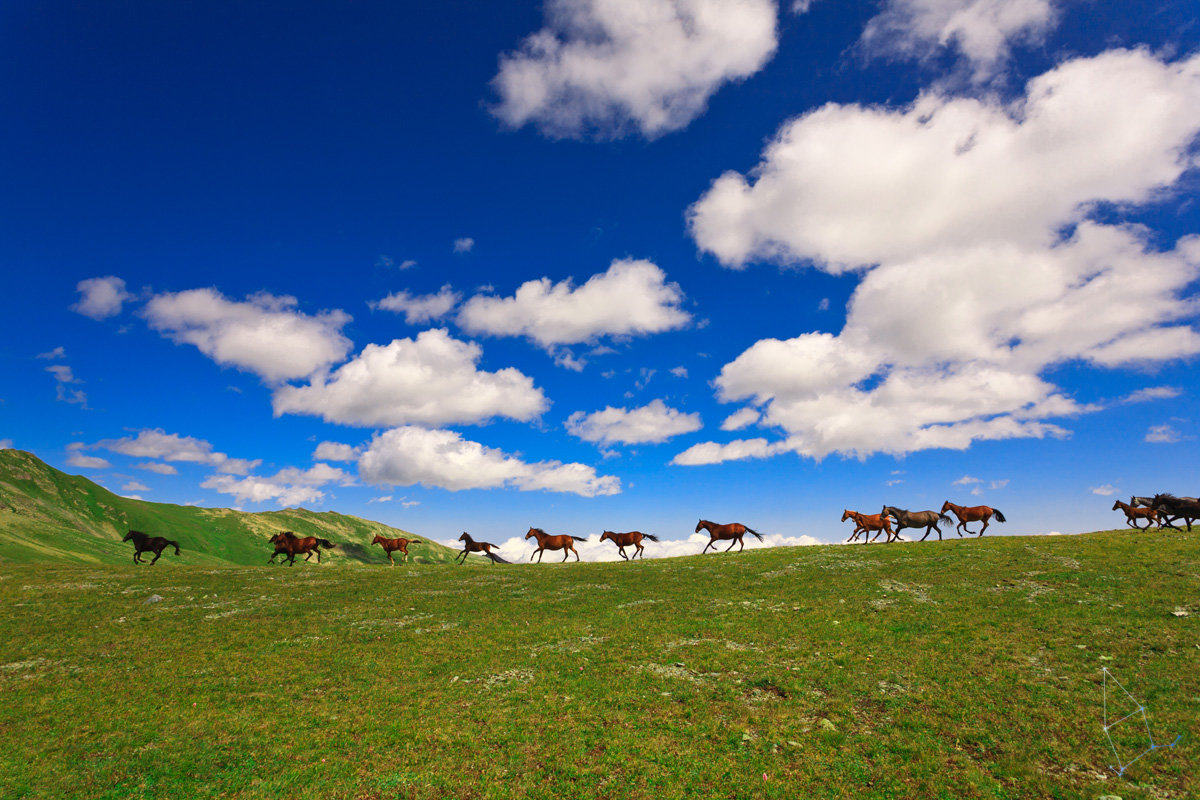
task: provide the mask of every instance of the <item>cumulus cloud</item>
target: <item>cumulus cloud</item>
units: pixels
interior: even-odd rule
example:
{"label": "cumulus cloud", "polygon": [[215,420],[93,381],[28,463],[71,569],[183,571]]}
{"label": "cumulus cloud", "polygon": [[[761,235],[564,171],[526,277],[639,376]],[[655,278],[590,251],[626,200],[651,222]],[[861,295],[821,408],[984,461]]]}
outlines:
{"label": "cumulus cloud", "polygon": [[733,413],[724,420],[721,425],[721,430],[728,431],[740,430],[758,422],[761,416],[761,412],[757,409],[752,407],[745,407]]}
{"label": "cumulus cloud", "polygon": [[1024,99],[1012,104],[928,94],[903,110],[830,105],[785,124],[749,179],[732,172],[720,177],[689,212],[691,229],[700,246],[734,269],[758,260],[861,273],[842,331],[759,341],[723,368],[715,383],[720,400],[764,406],[763,426],[780,429],[786,438],[773,449],[762,444],[692,448],[690,457],[760,457],[787,450],[818,458],[834,452],[862,456],[875,452],[899,454],[935,447],[961,449],[978,440],[1069,435],[1048,419],[1095,411],[1099,406],[1080,404],[1041,376],[1049,367],[1075,360],[1103,368],[1171,359],[1200,353],[1200,336],[1187,323],[1195,304],[1181,294],[1200,274],[1200,237],[1186,237],[1165,251],[1152,247],[1150,232],[1136,226],[1098,223],[1087,218],[1098,202],[1128,208],[1161,197],[1191,164],[1190,147],[1200,129],[1200,56],[1170,64],[1141,51],[1116,51],[1068,62],[1029,83]]}
{"label": "cumulus cloud", "polygon": [[122,491],[133,492],[140,491],[142,492],[151,490],[149,489],[151,488],[135,480],[132,480],[122,485]]}
{"label": "cumulus cloud", "polygon": [[177,343],[194,345],[218,364],[234,367],[254,373],[271,383],[307,377],[343,359],[350,349],[352,343],[340,332],[351,318],[341,310],[326,311],[314,316],[298,312],[296,298],[262,293],[250,296],[244,301],[230,301],[215,290],[207,288],[155,295],[146,305],[142,313],[153,328]]}
{"label": "cumulus cloud", "polygon": [[436,294],[422,295],[412,295],[406,291],[397,292],[389,295],[372,305],[377,308],[404,314],[406,322],[410,325],[419,325],[444,317],[457,305],[461,298],[460,294],[452,290],[451,286],[447,283]]}
{"label": "cumulus cloud", "polygon": [[699,413],[685,413],[669,407],[659,398],[644,406],[632,409],[610,407],[590,414],[580,411],[571,414],[566,423],[567,430],[573,435],[586,441],[607,444],[627,444],[660,443],[675,436],[700,430],[702,426]]}
{"label": "cumulus cloud", "polygon": [[519,51],[503,55],[493,86],[502,101],[492,110],[503,122],[516,128],[532,122],[547,137],[618,137],[634,131],[650,139],[684,127],[703,112],[711,95],[723,84],[748,77],[761,69],[774,53],[777,42],[777,5],[775,0],[547,0],[545,27],[524,40]]}
{"label": "cumulus cloud", "polygon": [[338,424],[369,426],[475,424],[497,417],[526,421],[539,417],[548,407],[548,401],[529,377],[512,367],[488,373],[477,368],[483,349],[477,344],[454,339],[444,328],[422,331],[415,339],[397,339],[386,345],[367,345],[360,354],[330,375],[318,376],[306,386],[285,385],[274,391],[273,402],[275,416],[287,413],[315,415]]}
{"label": "cumulus cloud", "polygon": [[174,475],[178,474],[178,470],[172,465],[155,462],[142,462],[134,465],[136,468],[164,475]]}
{"label": "cumulus cloud", "polygon": [[272,476],[266,477],[250,475],[240,478],[224,474],[212,475],[200,485],[234,497],[237,504],[275,502],[280,507],[288,507],[306,504],[319,504],[327,495],[318,488],[328,484],[351,485],[354,481],[352,476],[343,470],[324,464],[317,464],[306,470],[291,467],[283,469]]}
{"label": "cumulus cloud", "polygon": [[313,455],[314,460],[348,462],[357,460],[359,453],[358,448],[342,443],[326,441],[319,443]]}
{"label": "cumulus cloud", "polygon": [[[104,439],[90,446],[134,457],[159,459],[163,461],[193,463],[214,467],[221,473],[244,475],[261,464],[261,459],[250,460],[230,457],[224,453],[214,451],[212,444],[202,439],[167,433],[161,429],[143,429],[135,435],[114,439]],[[176,474],[174,468],[156,463],[143,463],[137,467],[162,474]]]}
{"label": "cumulus cloud", "polygon": [[746,440],[738,440],[725,444],[710,442],[699,443],[676,455],[670,463],[676,465],[692,466],[713,464],[729,461],[767,458],[784,450],[779,444],[771,444],[763,437]]}
{"label": "cumulus cloud", "polygon": [[1096,487],[1092,487],[1088,490],[1094,494],[1102,496],[1110,496],[1119,492],[1118,488],[1110,484],[1105,484]]}
{"label": "cumulus cloud", "polygon": [[76,288],[80,295],[79,301],[70,308],[75,311],[96,320],[100,320],[121,314],[124,302],[134,297],[125,290],[125,280],[114,276],[107,276],[88,279],[79,282]]}
{"label": "cumulus cloud", "polygon": [[82,443],[73,443],[67,447],[71,452],[67,459],[67,464],[74,467],[86,469],[105,469],[111,467],[110,462],[100,457],[86,455],[81,451]]}
{"label": "cumulus cloud", "polygon": [[[665,558],[700,554],[711,539],[706,533],[695,533],[684,539],[663,539],[657,543],[644,540],[643,545],[645,549],[641,557],[646,559]],[[610,541],[600,541],[601,532],[560,531],[548,530],[549,534],[568,533],[578,536],[586,536],[586,541],[573,543],[581,561],[588,562],[621,561],[617,547]],[[813,546],[826,543],[807,535],[789,536],[777,533],[764,533],[762,542],[749,535],[745,536],[743,542],[746,550],[776,547]],[[500,556],[514,563],[528,563],[536,548],[535,539],[525,539],[519,535],[496,543]],[[542,558],[543,563],[562,561],[563,551],[546,550]],[[456,541],[443,541],[444,545],[459,550],[462,544]],[[632,556],[635,548],[626,547],[626,556]],[[730,543],[718,543],[715,548],[725,549]]]}
{"label": "cumulus cloud", "polygon": [[1038,43],[1057,22],[1056,5],[1048,0],[888,0],[881,13],[868,22],[861,41],[866,52],[871,55],[924,60],[947,48],[957,51],[967,62],[976,80],[984,80],[993,76],[1007,61],[1013,45]]}
{"label": "cumulus cloud", "polygon": [[463,305],[457,319],[459,325],[471,333],[499,336],[525,336],[550,351],[560,346],[592,341],[602,336],[623,336],[644,335],[682,328],[690,322],[691,316],[679,307],[685,296],[677,283],[666,283],[666,275],[657,265],[645,260],[614,260],[607,271],[594,275],[582,286],[574,287],[570,279],[554,284],[547,277],[521,284],[512,298],[478,294]]}
{"label": "cumulus cloud", "polygon": [[407,486],[416,484],[452,490],[511,487],[526,491],[539,490],[572,493],[586,497],[617,494],[620,490],[620,479],[614,476],[598,476],[593,468],[584,464],[553,461],[527,463],[516,457],[467,439],[454,431],[404,426],[385,431],[374,436],[359,459],[358,466],[361,478],[370,484]]}

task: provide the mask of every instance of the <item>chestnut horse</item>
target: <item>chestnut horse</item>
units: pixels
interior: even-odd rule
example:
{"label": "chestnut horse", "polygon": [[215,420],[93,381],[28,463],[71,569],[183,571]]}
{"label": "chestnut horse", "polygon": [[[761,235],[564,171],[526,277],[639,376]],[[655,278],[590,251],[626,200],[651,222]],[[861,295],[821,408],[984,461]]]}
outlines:
{"label": "chestnut horse", "polygon": [[393,568],[395,564],[392,553],[397,550],[401,551],[404,557],[403,559],[406,563],[409,557],[408,548],[408,544],[413,544],[424,543],[420,540],[403,538],[386,538],[376,534],[371,544],[380,544],[383,548],[385,553],[389,559]]}
{"label": "chestnut horse", "polygon": [[335,544],[325,539],[313,536],[305,537],[299,537],[289,531],[283,531],[273,535],[268,541],[275,545],[275,550],[268,563],[274,562],[275,557],[282,553],[288,556],[288,566],[294,565],[295,556],[299,554],[305,554],[308,562],[315,552],[319,564],[321,560],[320,547],[335,548]]}
{"label": "chestnut horse", "polygon": [[524,538],[527,539],[536,537],[539,546],[531,554],[531,562],[535,554],[539,555],[539,564],[546,548],[555,550],[564,549],[564,563],[572,551],[576,556],[576,560],[579,561],[579,555],[574,546],[574,542],[584,542],[587,538],[568,535],[549,535],[543,529],[531,527]]}
{"label": "chestnut horse", "polygon": [[931,531],[936,530],[941,541],[942,533],[936,523],[941,522],[950,523],[951,519],[943,513],[936,512],[931,510],[917,512],[913,512],[889,506],[884,506],[881,511],[880,516],[891,517],[897,522],[896,533],[897,539],[901,530],[907,527],[914,528],[926,527],[926,532],[920,541],[924,541]]}
{"label": "chestnut horse", "polygon": [[969,534],[973,533],[966,526],[967,522],[982,521],[983,525],[977,535],[981,537],[988,526],[990,518],[994,515],[997,521],[1001,523],[1007,522],[1004,515],[998,510],[988,506],[965,507],[956,505],[946,500],[941,509],[942,515],[951,510],[960,519],[955,531],[960,529]]}
{"label": "chestnut horse", "polygon": [[133,541],[135,548],[135,552],[133,557],[134,563],[146,563],[141,560],[142,552],[155,552],[155,557],[149,562],[152,566],[159,558],[163,550],[168,546],[174,546],[177,557],[180,553],[178,543],[162,537],[151,537],[144,533],[130,529],[121,542]]}
{"label": "chestnut horse", "polygon": [[706,529],[710,536],[710,541],[701,554],[705,552],[719,540],[731,539],[733,540],[725,552],[731,550],[735,543],[739,545],[739,553],[744,549],[743,537],[745,533],[750,533],[760,541],[763,539],[762,535],[740,523],[718,524],[702,519],[697,522],[695,530],[696,534],[702,529]]}
{"label": "chestnut horse", "polygon": [[[1126,516],[1127,526],[1140,530],[1148,530],[1151,524],[1159,522],[1158,514],[1157,510],[1147,507],[1132,506],[1119,500],[1115,500],[1112,510],[1122,510]],[[1135,520],[1144,519],[1148,522],[1145,527],[1136,524]]]}
{"label": "chestnut horse", "polygon": [[[889,518],[879,515],[868,515],[855,511],[845,509],[841,522],[851,519],[856,523],[853,533],[847,542],[856,540],[860,534],[863,534],[863,544],[876,540],[881,533],[886,533],[886,542],[891,542],[898,535],[892,531]],[[868,539],[869,531],[877,531],[875,537]]]}
{"label": "chestnut horse", "polygon": [[463,532],[457,541],[465,542],[463,551],[456,558],[456,562],[460,556],[462,559],[461,563],[465,564],[468,555],[473,552],[481,552],[494,563],[511,563],[497,555],[492,553],[491,549],[498,546],[490,543],[475,541],[467,532]]}
{"label": "chestnut horse", "polygon": [[632,546],[636,548],[633,558],[637,558],[641,554],[644,560],[644,548],[640,542],[644,539],[654,542],[660,541],[656,536],[636,531],[624,533],[616,533],[606,530],[601,534],[600,541],[611,540],[617,545],[622,558],[629,560],[624,551],[625,546]]}

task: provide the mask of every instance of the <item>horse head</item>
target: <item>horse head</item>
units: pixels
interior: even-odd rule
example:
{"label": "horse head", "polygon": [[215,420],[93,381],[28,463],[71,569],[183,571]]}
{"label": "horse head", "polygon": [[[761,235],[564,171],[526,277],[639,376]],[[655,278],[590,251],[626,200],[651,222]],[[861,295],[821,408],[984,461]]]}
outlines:
{"label": "horse head", "polygon": [[124,537],[121,542],[127,542],[131,540],[136,532],[131,529]]}
{"label": "horse head", "polygon": [[695,531],[697,533],[701,531],[705,527],[707,520],[700,519],[697,524]]}
{"label": "horse head", "polygon": [[615,542],[615,538],[612,532],[607,530],[602,533],[599,541],[602,542],[609,539],[613,539]]}
{"label": "horse head", "polygon": [[384,543],[384,538],[379,535],[377,533],[372,541],[372,544],[379,544]]}
{"label": "horse head", "polygon": [[464,531],[457,541],[469,541],[467,542],[473,541],[469,534]]}
{"label": "horse head", "polygon": [[1120,509],[1121,504],[1122,504],[1120,500],[1115,500],[1112,509],[1115,511]]}
{"label": "horse head", "polygon": [[546,535],[544,531],[539,528],[531,527],[524,538],[527,539],[536,537],[539,533],[543,535]]}
{"label": "horse head", "polygon": [[848,509],[844,509],[843,515],[841,519],[842,522],[847,521],[845,520],[854,518],[855,513]]}

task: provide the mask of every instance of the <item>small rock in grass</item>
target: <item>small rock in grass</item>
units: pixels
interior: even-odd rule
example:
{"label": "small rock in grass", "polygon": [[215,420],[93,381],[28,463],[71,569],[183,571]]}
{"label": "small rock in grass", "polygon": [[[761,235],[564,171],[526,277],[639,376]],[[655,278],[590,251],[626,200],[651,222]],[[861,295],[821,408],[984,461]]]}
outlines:
{"label": "small rock in grass", "polygon": [[159,595],[156,594],[152,595],[144,601],[144,604],[148,605],[156,603],[163,601],[164,598]]}

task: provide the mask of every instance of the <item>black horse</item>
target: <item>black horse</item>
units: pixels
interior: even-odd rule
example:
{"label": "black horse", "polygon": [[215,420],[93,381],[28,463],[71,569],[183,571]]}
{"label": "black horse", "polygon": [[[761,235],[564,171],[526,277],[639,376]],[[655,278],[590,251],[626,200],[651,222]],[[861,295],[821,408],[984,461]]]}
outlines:
{"label": "black horse", "polygon": [[123,542],[133,541],[135,548],[135,552],[133,557],[134,563],[146,563],[141,560],[142,552],[155,552],[154,559],[148,562],[152,565],[157,561],[166,547],[173,546],[177,557],[180,553],[178,543],[159,536],[152,537],[139,531],[131,530],[123,538]]}
{"label": "black horse", "polygon": [[1193,521],[1200,519],[1200,499],[1193,497],[1179,497],[1169,494],[1156,494],[1151,500],[1149,506],[1159,512],[1161,516],[1160,527],[1169,527],[1177,529],[1173,522],[1181,519],[1185,521],[1188,531],[1190,531]]}
{"label": "black horse", "polygon": [[[930,510],[925,511],[913,512],[885,505],[880,513],[881,517],[891,516],[896,522],[897,526],[895,530],[897,540],[901,530],[907,527],[917,529],[925,526],[925,535],[918,541],[924,541],[931,531],[937,531],[940,540],[942,540],[942,532],[936,523],[941,522],[949,524],[953,521],[945,514]],[[961,538],[962,534],[956,530],[957,535]]]}

